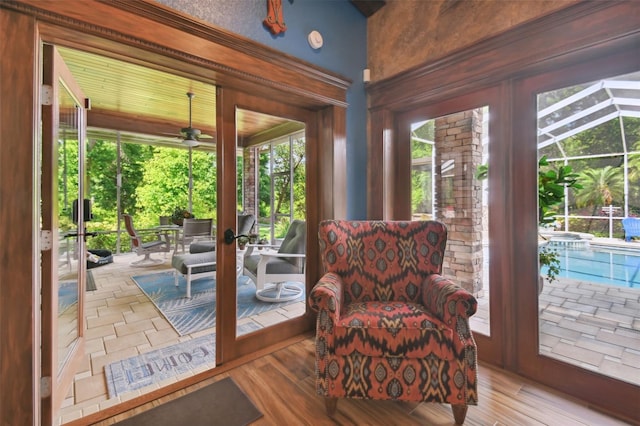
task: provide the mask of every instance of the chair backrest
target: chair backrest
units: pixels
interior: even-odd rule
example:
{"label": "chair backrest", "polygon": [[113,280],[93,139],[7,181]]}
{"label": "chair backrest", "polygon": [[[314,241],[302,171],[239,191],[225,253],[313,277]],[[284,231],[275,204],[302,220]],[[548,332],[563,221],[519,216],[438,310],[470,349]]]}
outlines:
{"label": "chair backrest", "polygon": [[[284,238],[278,250],[279,253],[289,254],[306,254],[306,222],[301,220],[292,221]],[[305,258],[299,257],[293,257],[289,258],[283,258],[290,263],[298,267],[302,271],[305,264]]]}
{"label": "chair backrest", "polygon": [[441,273],[447,238],[447,231],[445,225],[436,221],[353,221],[329,220],[320,222],[319,231],[320,254],[325,272],[332,272],[341,276],[344,284],[345,303],[360,301],[407,301],[416,302],[420,300],[422,283],[428,274]]}
{"label": "chair backrest", "polygon": [[213,219],[184,219],[183,224],[183,238],[200,237],[213,237]]}
{"label": "chair backrest", "polygon": [[134,226],[132,216],[128,214],[123,214],[122,216],[124,220],[126,230],[130,237],[131,241],[132,247],[141,247],[142,242],[137,233]]}
{"label": "chair backrest", "polygon": [[621,220],[623,228],[623,229],[629,231],[640,231],[640,218],[632,217],[628,217]]}
{"label": "chair backrest", "polygon": [[250,233],[256,222],[254,214],[240,214],[237,218],[237,230],[236,235],[247,235]]}

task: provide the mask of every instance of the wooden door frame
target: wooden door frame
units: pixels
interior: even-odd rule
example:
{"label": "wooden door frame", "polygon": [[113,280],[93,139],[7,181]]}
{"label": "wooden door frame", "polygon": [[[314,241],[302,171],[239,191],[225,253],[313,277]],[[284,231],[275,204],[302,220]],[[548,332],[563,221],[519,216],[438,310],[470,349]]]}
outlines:
{"label": "wooden door frame", "polygon": [[[317,125],[317,185],[313,196],[317,198],[318,219],[342,218],[346,216],[346,176],[344,170],[346,154],[346,92],[351,82],[345,78],[252,41],[191,19],[156,2],[145,1],[44,2],[33,0],[0,3],[0,20],[2,31],[3,60],[0,64],[2,92],[2,127],[0,149],[3,158],[12,158],[10,166],[4,164],[0,171],[0,188],[4,199],[14,199],[13,209],[1,209],[0,214],[4,245],[20,248],[3,256],[0,265],[0,322],[3,341],[8,343],[0,346],[0,387],[13,389],[10,396],[2,402],[0,417],[13,424],[35,424],[39,422],[40,373],[39,346],[39,312],[36,306],[40,291],[39,262],[35,255],[41,246],[34,229],[38,229],[36,176],[39,171],[34,161],[39,122],[39,66],[37,45],[40,41],[122,58],[203,81],[275,99],[313,111]],[[187,385],[182,382],[97,413],[85,421],[96,421],[159,397]],[[309,255],[308,260],[308,283],[319,278],[319,260]],[[194,377],[192,382],[202,380],[212,374],[205,372]],[[26,188],[16,199],[15,187]],[[318,240],[312,236],[308,242],[310,248]]]}
{"label": "wooden door frame", "polygon": [[[35,22],[31,17],[0,9],[0,26],[3,32],[0,42],[4,56],[7,60],[0,61],[0,86],[1,90],[0,139],[0,200],[11,200],[12,208],[0,208],[0,233],[3,237],[3,247],[13,249],[4,251],[0,259],[0,340],[0,386],[3,390],[0,417],[11,424],[34,425],[39,421],[40,401],[33,398],[40,385],[40,318],[36,304],[39,299],[40,244],[33,231],[39,229],[39,196],[37,168],[34,160],[37,156],[37,124],[40,119],[40,108],[38,102],[37,68],[38,48],[34,37],[25,36],[36,32]],[[17,63],[7,59],[15,57],[22,58]],[[24,190],[17,193],[17,187]]]}

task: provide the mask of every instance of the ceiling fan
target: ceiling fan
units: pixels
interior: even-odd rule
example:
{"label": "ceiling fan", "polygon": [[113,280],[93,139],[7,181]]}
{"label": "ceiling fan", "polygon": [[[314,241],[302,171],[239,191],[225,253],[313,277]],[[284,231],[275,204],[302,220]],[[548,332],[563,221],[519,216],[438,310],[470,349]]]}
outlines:
{"label": "ceiling fan", "polygon": [[189,123],[188,127],[182,128],[181,132],[184,137],[182,144],[189,147],[197,147],[200,143],[200,138],[208,138],[212,139],[213,137],[208,135],[202,134],[200,129],[194,128],[192,126],[192,101],[195,96],[195,94],[191,92],[187,92],[187,96],[189,99]]}

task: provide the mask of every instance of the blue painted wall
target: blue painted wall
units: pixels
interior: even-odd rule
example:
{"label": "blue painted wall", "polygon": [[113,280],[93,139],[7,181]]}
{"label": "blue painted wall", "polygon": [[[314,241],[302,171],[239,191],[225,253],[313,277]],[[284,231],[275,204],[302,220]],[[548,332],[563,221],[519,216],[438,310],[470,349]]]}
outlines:
{"label": "blue painted wall", "polygon": [[[287,26],[287,31],[274,37],[261,23],[267,15],[267,0],[158,0],[163,4],[205,21],[346,77],[353,82],[347,93],[347,164],[347,219],[366,219],[366,163],[367,159],[366,128],[366,100],[362,72],[367,66],[367,48],[366,19],[348,0],[282,0],[284,20]],[[323,34],[324,46],[314,51],[307,42],[307,35],[314,29]]]}

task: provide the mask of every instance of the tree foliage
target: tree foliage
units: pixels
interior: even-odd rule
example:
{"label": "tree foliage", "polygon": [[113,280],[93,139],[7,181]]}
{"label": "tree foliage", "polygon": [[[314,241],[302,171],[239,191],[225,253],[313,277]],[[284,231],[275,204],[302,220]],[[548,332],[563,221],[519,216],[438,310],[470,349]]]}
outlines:
{"label": "tree foliage", "polygon": [[[145,165],[142,178],[135,191],[136,204],[135,208],[137,221],[147,226],[158,225],[159,216],[170,216],[176,208],[187,208],[189,192],[189,151],[180,149],[154,148],[154,154]],[[192,201],[193,205],[192,212],[196,218],[215,218],[216,208],[216,191],[215,154],[197,151],[193,151],[192,156],[192,170],[193,182]]]}
{"label": "tree foliage", "polygon": [[609,206],[615,202],[620,203],[624,200],[624,178],[622,169],[608,166],[601,169],[588,169],[583,171],[580,175],[579,180],[583,189],[576,194],[575,200],[578,207],[585,206]]}
{"label": "tree foliage", "polygon": [[581,189],[581,185],[578,181],[579,175],[573,172],[571,166],[567,165],[561,165],[555,168],[550,165],[545,156],[539,158],[538,167],[538,202],[539,214],[538,218],[540,223],[550,223],[554,221],[558,206],[564,202],[565,198],[565,188]]}
{"label": "tree foliage", "polygon": [[412,212],[427,212],[431,213],[433,200],[432,187],[432,169],[431,160],[433,153],[433,145],[424,141],[433,141],[435,137],[435,120],[429,120],[416,127],[412,133],[411,156],[414,163],[422,163],[422,165],[413,165],[411,172],[411,204]]}
{"label": "tree foliage", "polygon": [[[288,137],[261,148],[259,156],[258,202],[259,218],[270,220],[273,215],[275,230],[274,235],[278,238],[284,236],[290,224],[290,216],[294,219],[306,219],[306,146],[304,138],[294,139],[290,146]],[[293,196],[291,190],[293,185]],[[293,205],[293,212],[290,210]]]}

